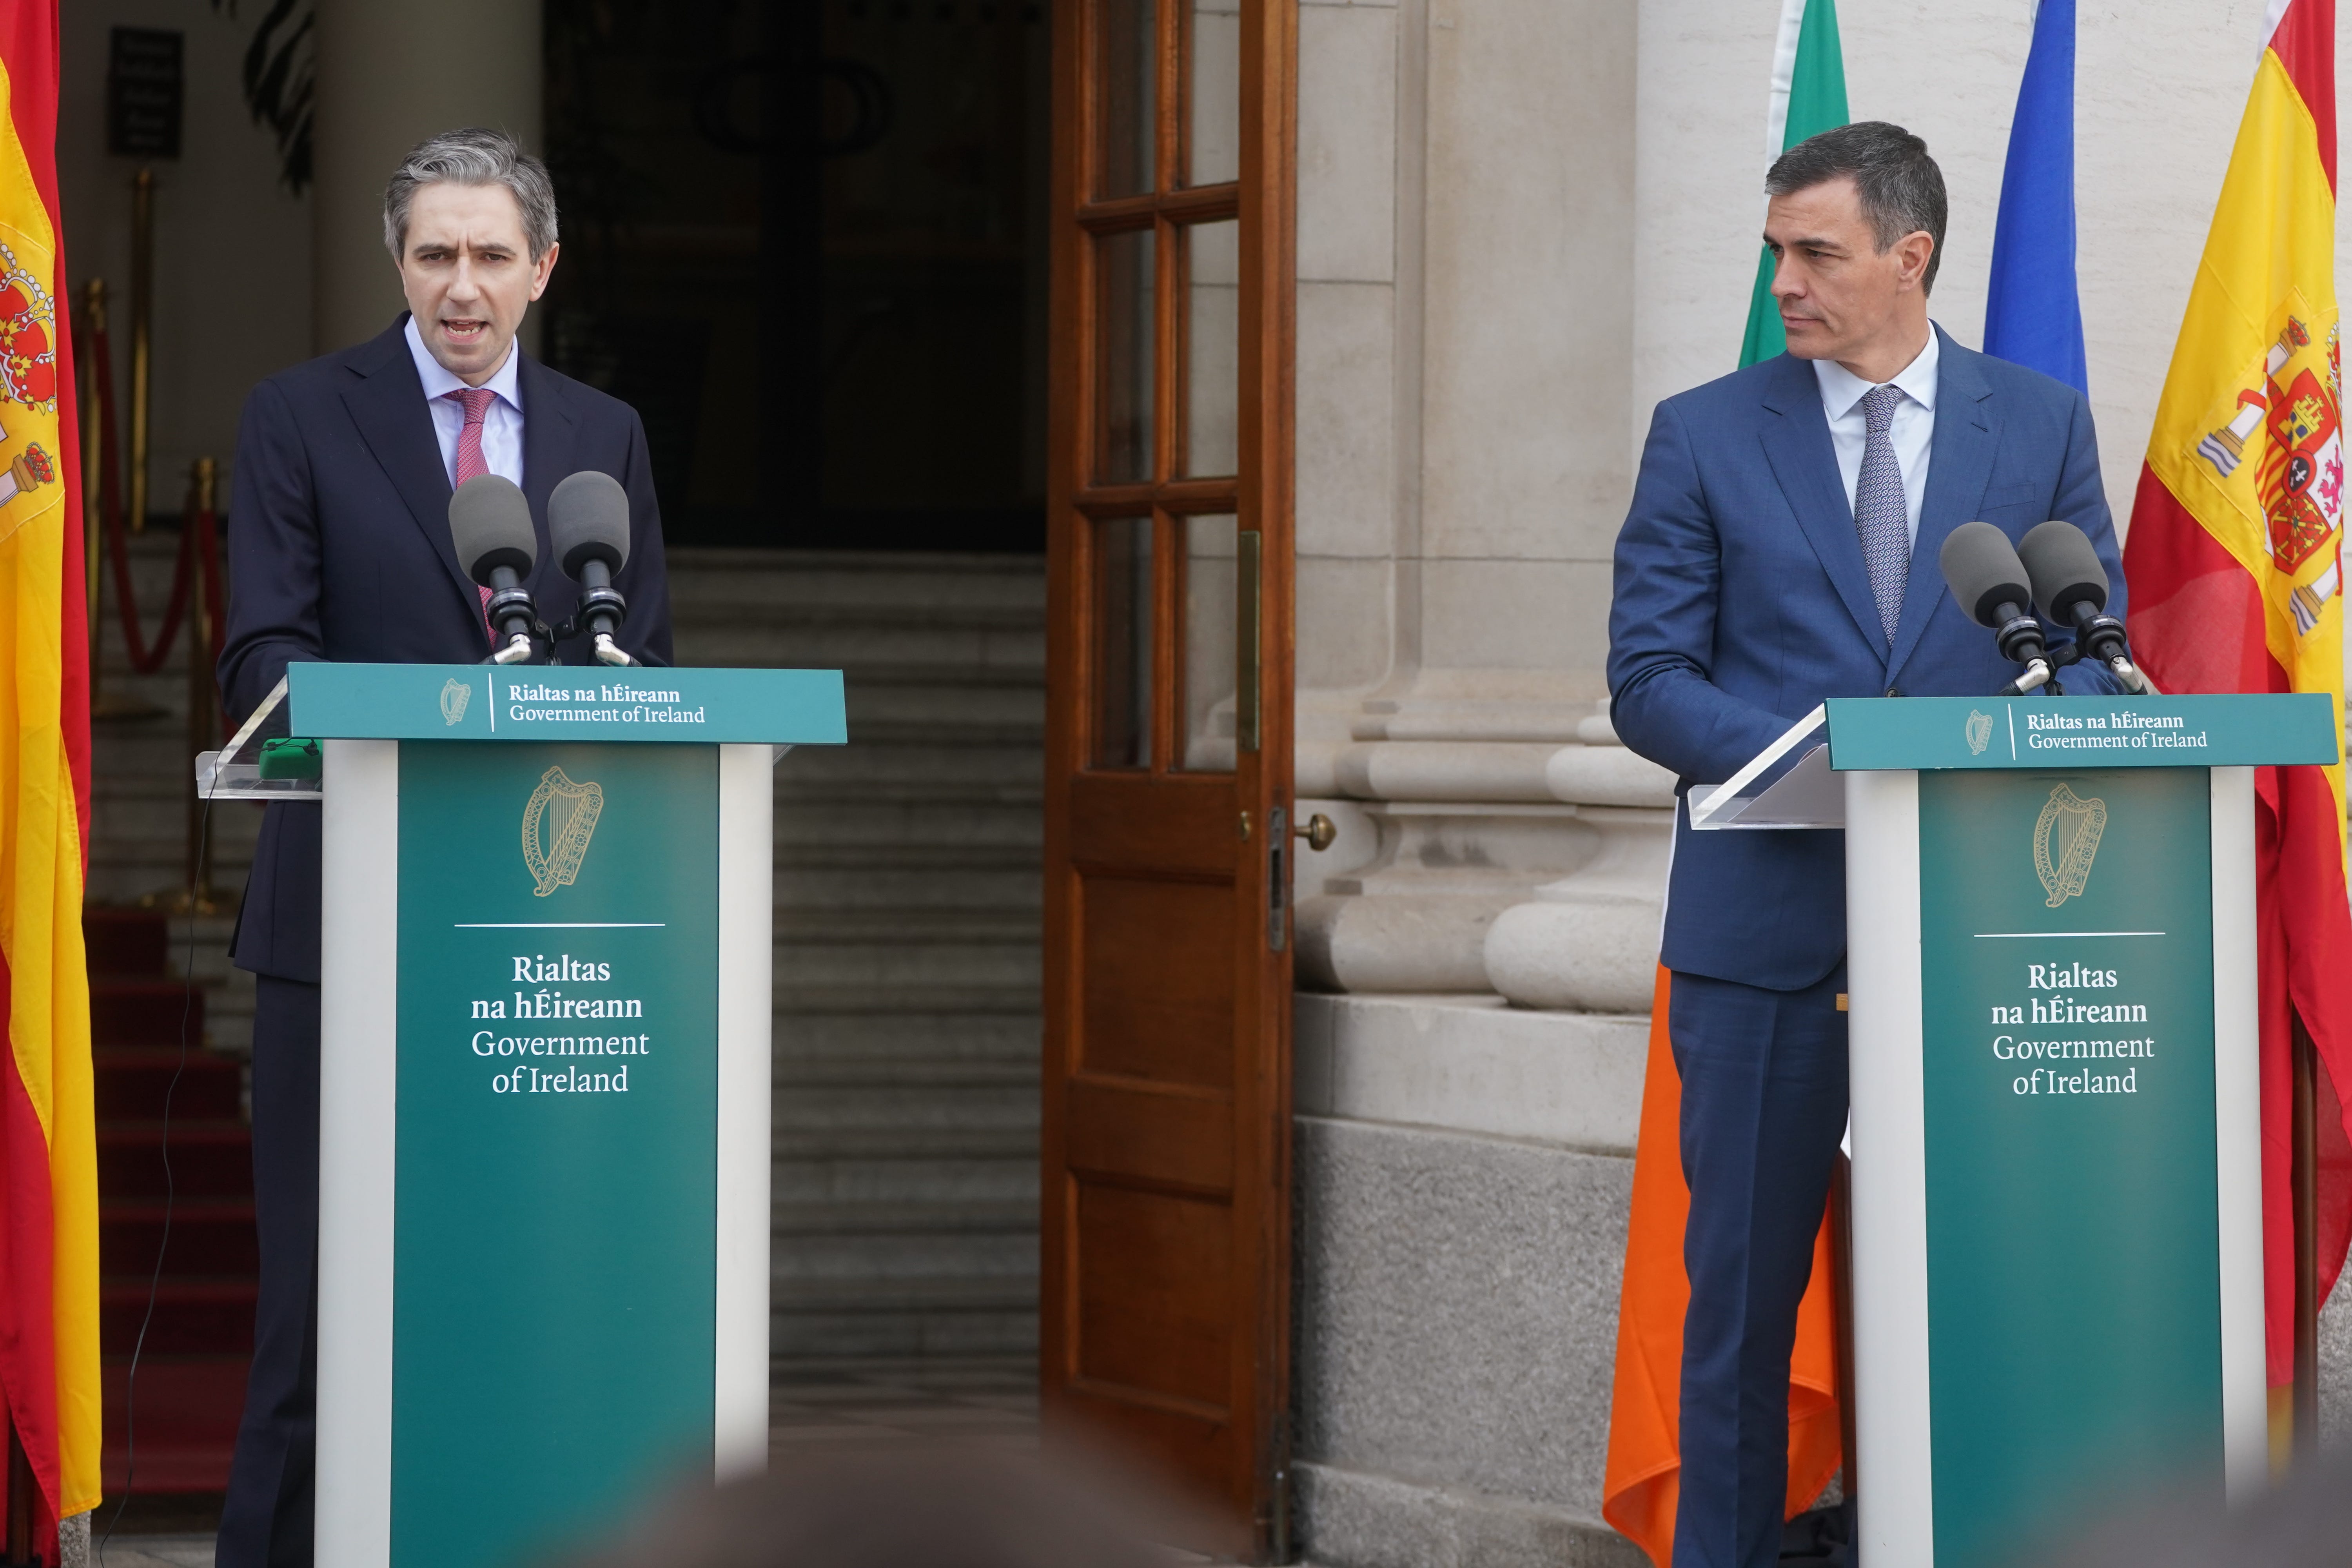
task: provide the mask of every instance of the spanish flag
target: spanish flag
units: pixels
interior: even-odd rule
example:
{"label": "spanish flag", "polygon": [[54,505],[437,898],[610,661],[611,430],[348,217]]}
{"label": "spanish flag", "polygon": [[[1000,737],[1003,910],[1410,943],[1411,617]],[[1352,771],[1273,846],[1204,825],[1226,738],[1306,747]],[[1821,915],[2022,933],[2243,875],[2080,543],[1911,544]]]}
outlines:
{"label": "spanish flag", "polygon": [[0,10],[0,641],[7,658],[0,681],[0,1005],[6,1037],[0,1058],[0,1398],[37,1482],[37,1551],[54,1563],[56,1522],[100,1501],[100,1405],[96,1186],[89,1017],[81,921],[89,796],[88,654],[80,512],[54,150],[59,74],[57,0],[16,0]]}
{"label": "spanish flag", "polygon": [[[2327,691],[2343,719],[2342,519],[2344,471],[2337,301],[2333,279],[2336,138],[2334,0],[2271,0],[2255,74],[2158,410],[2125,549],[2132,642],[2141,663],[2164,690],[2179,692]],[[2274,1389],[2293,1384],[2294,1248],[2291,1193],[2291,1012],[2311,1034],[2320,1060],[2320,1255],[2322,1300],[2342,1265],[2352,1211],[2351,1148],[2334,1087],[2352,1083],[2352,913],[2347,910],[2345,772],[2340,767],[2259,770],[2257,817],[2263,1181],[2268,1380]]]}

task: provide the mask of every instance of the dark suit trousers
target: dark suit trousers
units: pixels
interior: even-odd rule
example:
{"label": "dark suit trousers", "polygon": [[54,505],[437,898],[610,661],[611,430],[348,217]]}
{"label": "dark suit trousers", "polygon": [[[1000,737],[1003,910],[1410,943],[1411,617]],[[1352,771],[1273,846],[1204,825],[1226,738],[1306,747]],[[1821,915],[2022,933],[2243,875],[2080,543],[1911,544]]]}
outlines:
{"label": "dark suit trousers", "polygon": [[1847,981],[1843,963],[1828,978],[1802,990],[1780,992],[1678,972],[1672,974],[1668,1028],[1681,1083],[1681,1157],[1691,1199],[1684,1248],[1691,1291],[1685,1325],[1680,1397],[1681,1474],[1673,1568],[1769,1568],[1779,1557],[1787,1483],[1789,1375],[1799,1305],[1806,1287],[1848,1105],[1847,1019],[1834,1005]]}
{"label": "dark suit trousers", "polygon": [[216,1548],[216,1568],[310,1568],[313,1561],[320,1002],[320,986],[261,974],[257,979],[251,1080],[254,1174],[260,1266],[253,1362]]}

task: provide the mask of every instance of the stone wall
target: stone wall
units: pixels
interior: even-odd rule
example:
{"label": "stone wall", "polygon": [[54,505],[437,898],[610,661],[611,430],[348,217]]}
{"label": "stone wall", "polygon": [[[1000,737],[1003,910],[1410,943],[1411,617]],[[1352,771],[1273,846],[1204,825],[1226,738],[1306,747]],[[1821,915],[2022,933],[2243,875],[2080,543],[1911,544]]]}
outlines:
{"label": "stone wall", "polygon": [[1302,996],[1297,1006],[1295,1373],[1301,1535],[1312,1562],[1354,1568],[1450,1568],[1450,1564],[1637,1563],[1641,1558],[1599,1521],[1618,1293],[1647,1028],[1640,1016],[1533,1013],[1464,1000]]}

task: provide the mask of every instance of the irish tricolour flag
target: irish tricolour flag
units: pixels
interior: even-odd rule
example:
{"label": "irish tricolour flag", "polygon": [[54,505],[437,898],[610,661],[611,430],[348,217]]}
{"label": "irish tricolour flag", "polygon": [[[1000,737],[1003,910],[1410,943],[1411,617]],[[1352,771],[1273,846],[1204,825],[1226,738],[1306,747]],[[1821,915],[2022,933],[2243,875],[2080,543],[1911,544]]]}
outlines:
{"label": "irish tricolour flag", "polygon": [[[1682,1250],[1689,1203],[1679,1155],[1679,1080],[1668,1036],[1670,974],[1661,967],[1655,985],[1622,1293],[1604,1486],[1603,1517],[1664,1568],[1671,1563],[1679,1487],[1679,1383],[1684,1321],[1689,1293]],[[1812,1277],[1801,1308],[1790,1373],[1790,1435],[1785,1512],[1792,1516],[1816,1499],[1842,1462],[1830,1247],[1826,1226],[1817,1241]],[[1784,0],[1770,80],[1763,163],[1757,167],[1757,180],[1783,150],[1849,120],[1834,0]],[[1744,366],[1785,352],[1784,331],[1769,291],[1774,262],[1767,250],[1759,266],[1739,363]]]}
{"label": "irish tricolour flag", "polygon": [[[1826,130],[1848,123],[1849,114],[1834,0],[1783,0],[1769,97],[1764,146],[1766,168],[1786,150]],[[1769,249],[1761,252],[1739,360],[1741,367],[1778,355],[1786,350],[1784,331],[1770,291],[1774,265]]]}

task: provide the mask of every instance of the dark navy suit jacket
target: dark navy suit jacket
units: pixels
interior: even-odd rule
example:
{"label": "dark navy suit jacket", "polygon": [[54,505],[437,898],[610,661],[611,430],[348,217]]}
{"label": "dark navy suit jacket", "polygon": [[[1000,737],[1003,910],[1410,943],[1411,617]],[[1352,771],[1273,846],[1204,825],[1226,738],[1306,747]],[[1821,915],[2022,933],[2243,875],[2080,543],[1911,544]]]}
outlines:
{"label": "dark navy suit jacket", "polygon": [[[278,374],[256,386],[242,413],[227,531],[231,593],[218,680],[231,724],[242,723],[295,661],[477,663],[488,652],[478,589],[459,567],[446,518],[452,489],[404,330],[405,314],[374,340]],[[660,523],[643,427],[632,407],[523,356],[519,366],[525,490],[539,536],[539,563],[530,581],[541,617],[551,626],[569,620],[580,590],[550,558],[545,510],[550,490],[575,470],[597,468],[620,480],[631,500],[632,554],[615,582],[629,605],[619,645],[647,664],[671,662],[670,614]],[[268,806],[232,950],[238,966],[261,973],[315,984],[320,963],[321,815],[316,803],[281,802]],[[565,664],[591,663],[587,637],[568,638],[558,649]]]}
{"label": "dark navy suit jacket", "polygon": [[[1962,348],[1943,334],[1927,484],[1895,638],[1887,647],[1811,364],[1784,354],[1668,399],[1657,407],[1615,557],[1608,674],[1615,731],[1629,748],[1681,775],[1681,790],[1722,783],[1826,697],[1990,694],[2018,673],[1948,595],[1937,563],[1942,542],[1958,523],[1982,519],[2015,539],[2045,520],[2071,521],[2088,532],[2111,578],[2110,613],[2125,614],[2123,579],[2086,401],[2074,390],[2041,374]],[[1844,835],[1832,831],[1692,831],[1680,805],[1662,954],[1670,968],[1773,989],[1798,989],[1825,978],[1844,955]],[[2106,670],[2076,666],[2062,673],[2068,690],[2116,690]]]}

